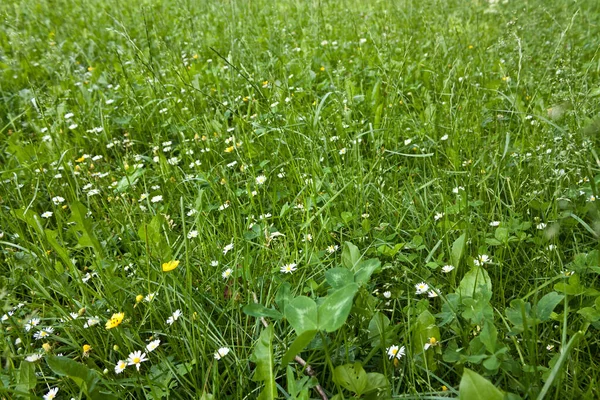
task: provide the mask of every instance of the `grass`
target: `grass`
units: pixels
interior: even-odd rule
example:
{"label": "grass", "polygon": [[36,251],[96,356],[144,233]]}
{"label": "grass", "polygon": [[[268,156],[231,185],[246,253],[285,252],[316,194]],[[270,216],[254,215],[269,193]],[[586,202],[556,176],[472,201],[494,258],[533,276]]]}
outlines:
{"label": "grass", "polygon": [[[10,0],[0,3],[0,156],[2,355],[0,394],[5,398],[38,398],[58,387],[58,398],[258,398],[324,398],[313,388],[318,382],[328,398],[501,398],[500,390],[522,399],[599,398],[600,259],[598,202],[600,130],[600,4],[595,1],[332,1],[126,2],[110,0]],[[141,349],[148,359],[116,373],[115,366]],[[309,379],[300,362],[281,363],[297,354],[311,366],[315,376]],[[124,315],[110,330],[105,325],[116,312]],[[391,346],[404,347],[404,357],[389,356]],[[174,259],[180,263],[168,273],[161,267]],[[144,347],[158,338],[161,342],[152,352]]]}

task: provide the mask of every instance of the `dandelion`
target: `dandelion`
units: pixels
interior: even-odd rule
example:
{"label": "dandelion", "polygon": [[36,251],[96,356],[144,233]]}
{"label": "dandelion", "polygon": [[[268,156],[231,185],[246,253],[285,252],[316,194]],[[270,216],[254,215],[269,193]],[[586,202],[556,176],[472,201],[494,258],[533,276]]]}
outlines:
{"label": "dandelion", "polygon": [[491,262],[491,258],[487,255],[485,254],[481,254],[483,255],[478,255],[477,258],[474,259],[474,265],[478,266],[482,266],[487,263],[489,263]]}
{"label": "dandelion", "polygon": [[421,282],[415,285],[416,290],[416,294],[418,295],[426,293],[429,289],[429,285],[424,282]]}
{"label": "dandelion", "polygon": [[120,313],[113,313],[112,317],[107,321],[105,325],[106,329],[111,329],[120,325],[124,317],[124,313],[122,312]]}
{"label": "dandelion", "polygon": [[392,345],[387,349],[387,353],[389,357],[389,359],[391,359],[395,358],[399,360],[405,355],[405,348],[404,346],[400,347],[397,345]]}
{"label": "dandelion", "polygon": [[51,346],[49,343],[45,343],[42,345],[42,349],[47,353],[50,352],[52,347]]}
{"label": "dandelion", "polygon": [[152,203],[157,203],[162,201],[163,200],[163,196],[162,195],[158,195],[151,198],[151,200]]}
{"label": "dandelion", "polygon": [[214,357],[217,360],[219,360],[227,355],[230,351],[230,349],[226,347],[221,347],[215,352]]}
{"label": "dandelion", "polygon": [[454,268],[454,266],[452,265],[446,265],[442,267],[442,272],[447,273],[451,272]]}
{"label": "dandelion", "polygon": [[280,270],[283,273],[287,273],[291,274],[292,272],[296,271],[297,267],[296,269],[297,264],[295,263],[289,263],[291,264],[286,264],[281,267]]}
{"label": "dandelion", "polygon": [[151,352],[155,350],[160,344],[160,339],[157,339],[147,344],[146,349],[146,351]]}
{"label": "dandelion", "polygon": [[182,314],[181,310],[177,309],[167,320],[166,322],[168,325],[172,325]]}
{"label": "dandelion", "polygon": [[255,180],[257,185],[263,185],[266,181],[267,179],[265,175],[259,175]]}
{"label": "dandelion", "polygon": [[43,400],[51,400],[56,398],[57,393],[59,389],[58,387],[50,389],[43,397]]}
{"label": "dandelion", "polygon": [[48,337],[49,336],[54,332],[54,328],[50,327],[49,327],[39,331],[34,334],[34,338],[37,340],[43,339]]}
{"label": "dandelion", "polygon": [[119,360],[116,365],[114,369],[115,373],[118,374],[122,373],[125,369],[127,367],[127,363],[125,361],[121,360]]}
{"label": "dandelion", "polygon": [[164,272],[168,272],[174,270],[179,265],[180,261],[178,260],[172,260],[168,262],[162,264],[162,271]]}
{"label": "dandelion", "polygon": [[227,279],[232,275],[233,271],[231,268],[227,268],[224,272],[223,270],[222,277],[223,279]]}
{"label": "dandelion", "polygon": [[42,219],[43,218],[48,218],[52,217],[53,213],[54,212],[48,211],[47,211],[41,214]]}
{"label": "dandelion", "polygon": [[234,248],[234,247],[233,243],[231,243],[227,245],[223,248],[223,254],[225,255]]}
{"label": "dandelion", "polygon": [[92,349],[92,347],[88,344],[84,344],[82,348],[83,357],[88,357],[89,355],[89,353]]}
{"label": "dandelion", "polygon": [[139,371],[142,362],[149,360],[146,357],[146,353],[142,353],[142,351],[136,351],[131,353],[130,353],[127,360],[129,366],[134,365],[135,365],[138,371]]}
{"label": "dandelion", "polygon": [[43,356],[39,353],[35,353],[37,354],[33,354],[26,357],[25,359],[27,362],[31,362],[31,363],[39,361]]}

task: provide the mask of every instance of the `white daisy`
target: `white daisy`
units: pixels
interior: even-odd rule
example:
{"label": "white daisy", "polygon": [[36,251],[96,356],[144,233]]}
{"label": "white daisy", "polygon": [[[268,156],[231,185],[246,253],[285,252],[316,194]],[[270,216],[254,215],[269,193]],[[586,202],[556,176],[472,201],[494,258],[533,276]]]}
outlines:
{"label": "white daisy", "polygon": [[230,349],[226,347],[221,347],[223,348],[220,348],[215,352],[214,357],[217,360],[219,360],[227,355],[230,351]]}
{"label": "white daisy", "polygon": [[135,365],[138,371],[139,371],[142,362],[147,361],[146,354],[141,351],[138,351],[130,353],[128,359],[127,358],[128,365]]}
{"label": "white daisy", "polygon": [[402,358],[405,354],[405,348],[404,346],[400,347],[397,345],[392,345],[387,349],[387,353],[390,359],[397,358],[398,360]]}

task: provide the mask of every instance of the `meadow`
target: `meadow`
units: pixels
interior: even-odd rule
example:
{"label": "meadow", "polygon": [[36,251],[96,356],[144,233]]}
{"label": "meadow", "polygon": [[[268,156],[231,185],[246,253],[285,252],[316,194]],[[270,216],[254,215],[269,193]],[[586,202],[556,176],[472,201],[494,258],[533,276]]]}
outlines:
{"label": "meadow", "polygon": [[600,190],[600,2],[593,0],[281,0],[194,1],[190,0],[5,0],[0,3],[0,275],[0,399],[449,399],[600,399]]}

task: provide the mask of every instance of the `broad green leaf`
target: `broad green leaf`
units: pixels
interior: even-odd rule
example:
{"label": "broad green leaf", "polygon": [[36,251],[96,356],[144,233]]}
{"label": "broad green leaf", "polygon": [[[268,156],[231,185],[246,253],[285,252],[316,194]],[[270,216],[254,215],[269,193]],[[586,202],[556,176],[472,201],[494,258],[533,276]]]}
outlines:
{"label": "broad green leaf", "polygon": [[452,265],[456,268],[458,267],[461,259],[462,258],[465,245],[466,237],[466,233],[463,233],[459,238],[455,240],[452,246],[451,255],[451,259]]}
{"label": "broad green leaf", "polygon": [[312,330],[317,330],[318,326],[317,304],[313,300],[305,296],[300,296],[291,300],[285,308],[285,317],[294,329],[297,335],[300,335],[304,332]]}
{"label": "broad green leaf", "polygon": [[318,331],[316,330],[309,330],[311,331],[306,331],[299,335],[297,337],[288,349],[282,359],[281,364],[285,365],[289,363],[311,342],[316,335]]}
{"label": "broad green leaf", "polygon": [[540,299],[535,307],[535,314],[537,318],[541,321],[548,321],[552,313],[557,305],[564,299],[564,295],[559,294],[556,292],[550,292],[544,296]]}
{"label": "broad green leaf", "polygon": [[456,293],[463,297],[474,297],[476,293],[487,292],[491,297],[492,289],[492,283],[488,273],[484,268],[477,266],[473,266],[470,271],[467,272],[461,281],[457,290]]}
{"label": "broad green leaf", "polygon": [[599,311],[592,307],[584,307],[577,311],[577,313],[581,315],[588,321],[592,323],[597,321],[600,320],[600,311]]}
{"label": "broad green leaf", "polygon": [[372,275],[376,270],[380,268],[381,264],[380,260],[373,258],[375,259],[369,259],[358,263],[356,267],[357,271],[354,276],[354,282],[361,286],[367,283]]}
{"label": "broad green leaf", "polygon": [[525,302],[521,299],[515,299],[510,302],[510,308],[507,308],[505,311],[507,318],[514,326],[514,330],[517,332],[522,332],[526,323],[528,326],[532,326],[537,323],[536,319],[531,315],[531,305],[529,302]]}
{"label": "broad green leaf", "polygon": [[483,328],[479,336],[481,341],[484,345],[488,352],[493,354],[495,351],[497,343],[497,330],[492,320],[486,320]]}
{"label": "broad green leaf", "polygon": [[503,243],[504,243],[508,240],[509,236],[509,232],[508,228],[501,227],[497,227],[495,231],[494,235],[497,240]]}
{"label": "broad green leaf", "polygon": [[354,266],[358,263],[361,257],[360,251],[359,251],[358,247],[353,244],[349,242],[345,242],[343,247],[342,256],[342,264],[347,268],[353,270]]}
{"label": "broad green leaf", "polygon": [[62,376],[66,376],[70,378],[88,395],[93,398],[99,398],[100,394],[97,389],[97,385],[99,381],[99,376],[97,372],[88,368],[88,367],[69,358],[60,356],[48,356],[46,360],[49,367],[55,374]]}
{"label": "broad green leaf", "polygon": [[475,372],[465,368],[461,380],[459,388],[459,400],[466,400],[481,399],[490,400],[503,400],[504,396],[504,393],[498,389],[489,381]]}
{"label": "broad green leaf", "polygon": [[272,341],[273,339],[273,325],[270,325],[262,331],[254,346],[253,352],[250,358],[256,365],[253,377],[253,380],[259,382],[264,382],[264,387],[258,398],[259,400],[276,399],[277,394],[274,371],[274,361]]}
{"label": "broad green leaf", "polygon": [[275,302],[282,313],[285,313],[285,308],[290,300],[291,296],[291,284],[288,282],[284,282],[279,288],[276,294],[275,298]]}
{"label": "broad green leaf", "polygon": [[139,178],[145,173],[146,169],[144,168],[139,168],[134,170],[134,172],[130,175],[124,175],[118,183],[115,189],[115,192],[120,193],[124,192],[137,183]]}
{"label": "broad green leaf", "polygon": [[252,303],[243,307],[243,312],[250,316],[257,317],[266,317],[274,319],[280,319],[284,316],[280,312],[276,310],[271,308],[267,308],[260,304],[256,303]]}
{"label": "broad green leaf", "polygon": [[337,267],[327,270],[325,273],[325,278],[328,283],[335,289],[339,288],[354,282],[354,277],[352,272],[350,269],[343,267]]}
{"label": "broad green leaf", "polygon": [[367,385],[364,391],[365,395],[376,391],[378,392],[376,397],[367,396],[367,398],[382,398],[389,399],[389,383],[387,379],[384,374],[378,373],[367,373]]}
{"label": "broad green leaf", "polygon": [[388,334],[393,330],[389,328],[390,322],[389,318],[384,314],[378,311],[373,317],[369,323],[368,329],[369,333],[369,341],[372,347],[377,347],[381,345],[387,346],[386,340]]}
{"label": "broad green leaf", "polygon": [[77,244],[81,247],[92,247],[98,256],[101,256],[103,251],[102,247],[95,235],[92,223],[90,219],[86,217],[87,211],[86,207],[80,201],[75,201],[70,205],[71,215],[70,221],[75,223],[74,228],[81,233]]}
{"label": "broad green leaf", "polygon": [[44,232],[42,221],[39,215],[30,209],[25,212],[25,209],[14,209],[13,213],[15,217],[23,221],[35,231],[38,235],[43,236]]}
{"label": "broad green leaf", "polygon": [[34,388],[35,388],[37,382],[37,378],[35,374],[35,364],[23,360],[20,364],[19,370],[18,381],[15,390],[21,392],[28,392]]}
{"label": "broad green leaf", "polygon": [[49,244],[67,267],[71,266],[72,262],[66,249],[59,243],[57,239],[58,233],[53,230],[47,229],[44,231]]}
{"label": "broad green leaf", "polygon": [[318,308],[318,328],[327,332],[332,332],[340,328],[345,322],[349,314],[352,307],[352,303],[355,295],[358,290],[358,285],[353,283],[343,287],[328,295]]}
{"label": "broad green leaf", "polygon": [[162,226],[164,219],[161,215],[155,215],[149,224],[143,224],[138,231],[138,236],[150,249],[154,253],[153,255],[159,258],[162,262],[166,262],[172,260],[172,251],[162,233]]}
{"label": "broad green leaf", "polygon": [[333,380],[334,382],[348,390],[358,395],[363,394],[368,384],[368,377],[360,362],[357,362],[353,364],[347,364],[339,366],[334,369]]}
{"label": "broad green leaf", "polygon": [[415,324],[413,336],[414,354],[424,353],[424,357],[427,359],[427,366],[429,370],[434,371],[437,369],[437,363],[434,358],[434,352],[441,353],[441,349],[438,345],[425,351],[425,344],[430,343],[430,339],[435,338],[438,342],[441,338],[440,330],[435,323],[435,318],[428,310],[424,310],[418,317]]}

